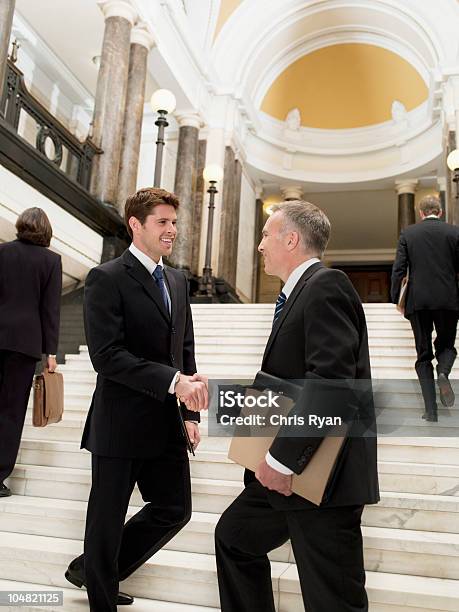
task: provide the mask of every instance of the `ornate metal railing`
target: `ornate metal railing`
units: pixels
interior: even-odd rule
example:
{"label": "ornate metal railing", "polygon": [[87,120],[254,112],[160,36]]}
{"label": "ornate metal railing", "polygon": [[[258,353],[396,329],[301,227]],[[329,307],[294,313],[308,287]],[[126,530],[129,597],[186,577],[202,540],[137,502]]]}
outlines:
{"label": "ornate metal railing", "polygon": [[[23,74],[12,61],[8,59],[7,74],[0,102],[0,113],[6,122],[18,135],[23,137],[31,144],[52,164],[85,189],[89,189],[93,159],[95,155],[101,152],[88,138],[82,143],[46,109],[28,90],[25,84]],[[35,134],[31,133],[30,128],[27,134],[20,132],[29,117],[35,122]]]}

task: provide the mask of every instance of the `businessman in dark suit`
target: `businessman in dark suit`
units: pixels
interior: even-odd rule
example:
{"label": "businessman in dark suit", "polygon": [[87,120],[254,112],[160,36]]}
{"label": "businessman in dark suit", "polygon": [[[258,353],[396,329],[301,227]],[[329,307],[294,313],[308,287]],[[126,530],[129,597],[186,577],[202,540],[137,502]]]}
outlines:
{"label": "businessman in dark suit", "polygon": [[[92,452],[92,485],[87,512],[84,553],[70,564],[65,577],[74,584],[87,587],[90,609],[95,612],[114,612],[118,604],[132,604],[132,598],[118,592],[118,585],[168,542],[187,522],[191,515],[190,473],[185,440],[180,422],[176,396],[184,402],[183,415],[189,435],[195,445],[199,442],[199,410],[207,408],[207,384],[192,378],[196,371],[193,329],[186,277],[180,271],[164,266],[162,258],[170,255],[177,232],[176,225],[178,201],[175,195],[161,189],[141,189],[127,200],[125,210],[126,225],[133,241],[128,250],[120,257],[91,270],[87,278],[85,290],[85,327],[91,361],[98,375],[96,387],[83,434],[82,447]],[[146,503],[124,526],[127,508],[135,483]]]}
{"label": "businessman in dark suit", "polygon": [[393,303],[397,304],[402,280],[409,273],[404,315],[410,322],[414,333],[417,355],[415,367],[421,386],[425,407],[424,418],[428,421],[437,422],[438,416],[433,365],[432,333],[435,326],[436,338],[434,344],[437,363],[437,380],[442,404],[451,407],[454,403],[454,393],[448,378],[456,357],[455,341],[459,308],[459,295],[457,281],[457,275],[459,271],[459,228],[441,221],[442,211],[440,201],[436,196],[427,196],[421,200],[419,207],[421,222],[407,227],[401,233],[392,272],[391,296]]}
{"label": "businessman in dark suit", "polygon": [[41,359],[43,354],[47,356],[47,367],[51,373],[57,368],[56,355],[58,344],[62,274],[61,257],[49,249],[53,229],[46,214],[41,208],[34,207],[25,210],[18,218],[16,224],[18,239],[0,245],[0,497],[11,496],[11,491],[3,482],[13,470],[17,456],[36,364]]}
{"label": "businessman in dark suit", "polygon": [[[368,609],[360,521],[364,504],[379,501],[375,437],[350,437],[346,440],[322,503],[319,507],[291,492],[292,473],[300,474],[307,466],[323,439],[312,435],[308,437],[277,437],[255,473],[246,471],[245,489],[223,514],[216,528],[216,555],[222,612],[275,612],[267,553],[281,545],[290,538],[298,569],[305,608],[310,612],[362,612]],[[263,254],[266,273],[280,277],[285,284],[276,304],[273,326],[264,354],[261,370],[282,379],[303,379],[322,384],[331,379],[339,379],[343,382],[370,378],[369,352],[365,319],[359,297],[344,273],[323,266],[320,260],[329,238],[330,224],[324,213],[312,204],[300,201],[292,201],[273,207],[273,213],[266,222],[259,250]],[[370,400],[365,407],[362,403],[358,417],[365,421],[374,417],[374,404]],[[306,387],[299,403],[306,417],[310,408]]]}

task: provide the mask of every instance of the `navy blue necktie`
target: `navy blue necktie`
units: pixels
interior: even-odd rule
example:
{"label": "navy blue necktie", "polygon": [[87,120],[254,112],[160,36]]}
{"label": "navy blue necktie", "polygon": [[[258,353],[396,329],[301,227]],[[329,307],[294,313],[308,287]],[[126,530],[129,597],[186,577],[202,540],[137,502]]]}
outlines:
{"label": "navy blue necktie", "polygon": [[287,299],[286,295],[281,291],[281,292],[278,297],[276,303],[273,324],[274,325],[277,319],[278,319],[285,304]]}
{"label": "navy blue necktie", "polygon": [[165,285],[164,277],[163,273],[163,269],[161,265],[157,265],[152,275],[155,281],[157,286],[161,293],[166,309],[169,314],[171,313],[171,307],[170,298]]}

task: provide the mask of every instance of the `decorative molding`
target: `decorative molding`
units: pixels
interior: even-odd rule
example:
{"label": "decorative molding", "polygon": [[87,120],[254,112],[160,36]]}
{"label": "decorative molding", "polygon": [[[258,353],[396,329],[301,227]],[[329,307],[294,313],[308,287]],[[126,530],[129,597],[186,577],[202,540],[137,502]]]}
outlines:
{"label": "decorative molding", "polygon": [[392,263],[395,258],[396,251],[395,247],[390,249],[361,249],[349,250],[345,249],[327,250],[324,255],[325,261],[329,263],[380,263]]}
{"label": "decorative molding", "polygon": [[408,194],[414,194],[417,188],[418,183],[418,179],[406,179],[400,180],[395,181],[395,186],[397,195]]}
{"label": "decorative molding", "polygon": [[280,188],[281,193],[284,200],[302,200],[304,194],[302,185],[281,185]]}
{"label": "decorative molding", "polygon": [[130,0],[95,0],[103,13],[105,21],[106,20],[111,17],[120,17],[128,20],[131,24],[132,27],[137,19],[138,13],[135,7],[131,4]]}
{"label": "decorative molding", "polygon": [[144,46],[149,52],[155,44],[155,39],[153,35],[150,31],[147,24],[144,22],[140,22],[133,27],[131,31],[130,44],[138,44]]}
{"label": "decorative molding", "polygon": [[203,123],[202,117],[195,111],[191,111],[185,112],[174,113],[179,127],[186,127],[184,126],[194,127],[199,129],[202,127]]}

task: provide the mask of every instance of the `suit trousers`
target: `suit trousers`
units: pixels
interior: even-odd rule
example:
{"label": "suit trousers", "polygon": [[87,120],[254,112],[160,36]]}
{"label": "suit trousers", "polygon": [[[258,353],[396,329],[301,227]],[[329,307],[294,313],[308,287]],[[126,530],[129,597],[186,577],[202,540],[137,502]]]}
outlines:
{"label": "suit trousers", "polygon": [[309,507],[298,510],[275,510],[269,503],[266,489],[257,481],[247,485],[245,489],[223,514],[218,522],[215,534],[217,568],[222,612],[275,612],[268,553],[283,544],[290,538],[298,570],[305,609],[309,612],[366,612],[368,608],[363,560],[363,547],[360,523],[363,506],[347,506],[332,508]]}
{"label": "suit trousers", "polygon": [[[164,452],[156,458],[121,458],[92,455],[92,485],[87,510],[84,552],[74,563],[84,571],[90,608],[94,612],[115,612],[119,582],[125,579],[168,542],[191,518],[191,494],[189,464],[183,438],[169,441]],[[146,504],[124,524],[130,498],[136,482]]]}
{"label": "suit trousers", "polygon": [[436,407],[436,394],[432,361],[434,357],[432,342],[432,335],[434,327],[437,335],[434,342],[435,354],[437,361],[437,372],[449,375],[455,360],[457,352],[455,348],[455,344],[458,316],[458,311],[448,310],[419,310],[408,317],[414,334],[417,356],[415,367],[420,383],[426,409],[430,409]]}
{"label": "suit trousers", "polygon": [[0,350],[0,483],[4,481],[13,471],[19,448],[31,388],[36,365],[36,359],[20,353]]}

